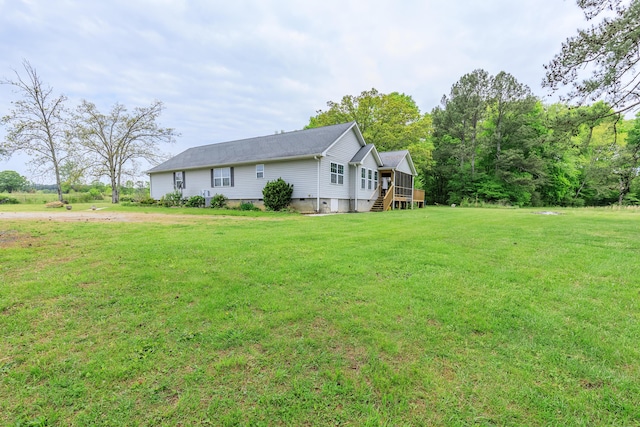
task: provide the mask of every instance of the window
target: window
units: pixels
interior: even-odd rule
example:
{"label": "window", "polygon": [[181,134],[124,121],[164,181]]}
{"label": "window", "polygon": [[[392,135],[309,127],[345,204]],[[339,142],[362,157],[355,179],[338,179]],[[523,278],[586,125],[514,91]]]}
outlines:
{"label": "window", "polygon": [[371,190],[372,188],[372,178],[373,172],[370,168],[368,171],[368,189]]}
{"label": "window", "polygon": [[332,162],[330,165],[331,175],[331,183],[333,184],[337,184],[342,185],[344,182],[344,165]]}
{"label": "window", "polygon": [[264,178],[264,164],[257,164],[256,167],[256,178],[259,179]]}
{"label": "window", "polygon": [[374,171],[374,190],[377,190],[378,188],[378,180],[379,182],[378,175],[378,171]]}
{"label": "window", "polygon": [[174,184],[174,188],[177,189],[182,189],[186,188],[185,176],[185,172],[183,171],[178,171],[173,173]]}
{"label": "window", "polygon": [[367,169],[363,168],[361,170],[361,189],[365,189],[366,187],[366,170]]}
{"label": "window", "polygon": [[228,168],[218,168],[212,169],[212,187],[233,187],[233,168],[226,167]]}

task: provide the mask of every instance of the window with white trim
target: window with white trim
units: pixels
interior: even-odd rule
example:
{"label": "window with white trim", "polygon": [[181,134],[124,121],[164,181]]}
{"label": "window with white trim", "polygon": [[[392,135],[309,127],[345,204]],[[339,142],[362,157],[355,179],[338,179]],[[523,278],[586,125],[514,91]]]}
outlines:
{"label": "window with white trim", "polygon": [[212,187],[229,187],[233,186],[233,168],[227,167],[225,168],[216,168],[212,169]]}
{"label": "window with white trim", "polygon": [[257,164],[256,167],[256,178],[259,179],[264,178],[264,164]]}
{"label": "window with white trim", "polygon": [[366,189],[366,168],[362,167],[364,168],[361,168],[361,189]]}
{"label": "window with white trim", "polygon": [[174,184],[174,188],[177,189],[182,189],[186,188],[185,176],[185,172],[183,171],[177,171],[173,173]]}
{"label": "window with white trim", "polygon": [[331,183],[334,184],[343,185],[344,183],[344,165],[332,162],[330,164],[331,179]]}
{"label": "window with white trim", "polygon": [[368,169],[368,189],[371,190],[372,188],[372,183],[373,171],[370,169]]}
{"label": "window with white trim", "polygon": [[378,176],[378,170],[374,171],[374,190],[377,190],[378,188],[379,177]]}

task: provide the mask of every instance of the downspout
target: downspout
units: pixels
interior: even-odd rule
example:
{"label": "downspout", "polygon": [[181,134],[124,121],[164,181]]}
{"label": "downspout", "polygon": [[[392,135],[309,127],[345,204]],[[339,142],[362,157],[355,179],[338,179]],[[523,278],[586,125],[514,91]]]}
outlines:
{"label": "downspout", "polygon": [[357,164],[353,166],[355,166],[354,179],[354,212],[358,212],[358,182],[359,178],[358,171],[358,166]]}
{"label": "downspout", "polygon": [[320,214],[320,165],[321,161],[320,157],[314,155],[314,159],[317,160],[317,192],[316,190],[317,196],[317,205],[316,212]]}

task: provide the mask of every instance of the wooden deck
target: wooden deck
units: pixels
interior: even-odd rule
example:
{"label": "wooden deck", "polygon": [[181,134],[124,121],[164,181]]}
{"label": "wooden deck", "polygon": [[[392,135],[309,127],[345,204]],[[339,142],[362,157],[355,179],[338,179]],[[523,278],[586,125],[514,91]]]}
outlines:
{"label": "wooden deck", "polygon": [[425,191],[423,190],[413,188],[413,202],[416,203],[419,208],[420,208],[424,207],[425,195]]}
{"label": "wooden deck", "polygon": [[419,208],[424,207],[425,190],[413,189],[407,196],[407,189],[402,189],[399,195],[395,186],[393,184],[388,190],[382,200],[382,206],[380,207],[376,206],[375,211],[385,211],[393,209],[408,209],[413,208],[414,204]]}

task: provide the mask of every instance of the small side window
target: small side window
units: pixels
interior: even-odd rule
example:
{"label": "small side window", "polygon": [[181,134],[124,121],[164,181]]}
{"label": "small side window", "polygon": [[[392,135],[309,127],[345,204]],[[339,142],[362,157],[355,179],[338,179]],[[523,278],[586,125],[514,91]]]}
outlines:
{"label": "small side window", "polygon": [[174,188],[177,189],[182,189],[186,188],[185,181],[185,172],[183,171],[176,171],[178,172],[174,172]]}

